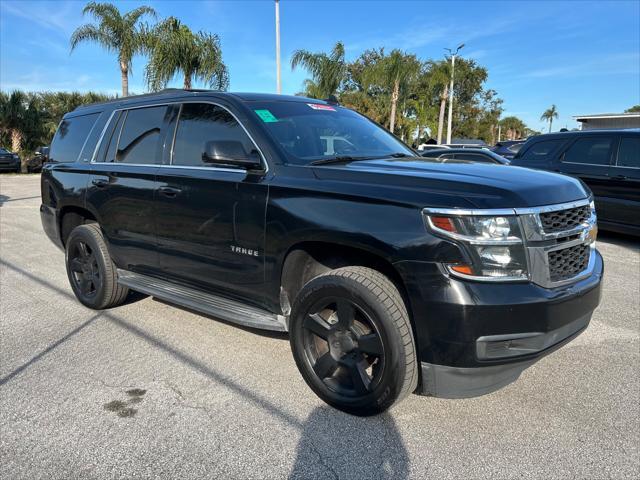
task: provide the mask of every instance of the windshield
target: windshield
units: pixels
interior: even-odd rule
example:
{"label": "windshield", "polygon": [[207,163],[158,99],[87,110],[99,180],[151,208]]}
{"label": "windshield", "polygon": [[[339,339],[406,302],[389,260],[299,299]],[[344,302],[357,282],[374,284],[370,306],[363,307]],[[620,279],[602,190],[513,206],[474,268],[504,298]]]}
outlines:
{"label": "windshield", "polygon": [[0,154],[5,154],[9,153],[8,151],[2,148],[0,148]]}
{"label": "windshield", "polygon": [[414,152],[388,132],[363,116],[345,108],[333,105],[285,101],[273,102],[250,102],[249,107],[287,154],[287,162],[305,165],[315,161],[339,157],[347,157],[355,159],[362,157],[384,157],[396,154],[415,156]]}

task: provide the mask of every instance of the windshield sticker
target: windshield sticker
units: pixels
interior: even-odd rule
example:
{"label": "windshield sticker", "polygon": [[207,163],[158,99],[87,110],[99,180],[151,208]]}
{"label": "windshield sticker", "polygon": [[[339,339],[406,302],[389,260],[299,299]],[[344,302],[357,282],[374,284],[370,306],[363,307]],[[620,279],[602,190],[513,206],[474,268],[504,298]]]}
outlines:
{"label": "windshield sticker", "polygon": [[307,105],[311,108],[315,110],[333,111],[337,110],[333,107],[329,105],[308,103]]}
{"label": "windshield sticker", "polygon": [[257,110],[254,110],[255,112],[260,118],[263,122],[267,123],[278,122],[278,120],[269,110],[265,109],[261,109]]}

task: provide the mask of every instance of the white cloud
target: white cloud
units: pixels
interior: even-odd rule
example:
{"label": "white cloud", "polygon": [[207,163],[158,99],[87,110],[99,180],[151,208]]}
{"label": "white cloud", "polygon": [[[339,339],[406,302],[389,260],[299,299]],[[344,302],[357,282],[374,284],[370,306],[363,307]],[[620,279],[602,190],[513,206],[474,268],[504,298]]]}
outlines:
{"label": "white cloud", "polygon": [[50,2],[14,1],[3,0],[0,4],[0,9],[6,14],[20,17],[47,29],[67,37],[78,25],[81,14],[82,3],[73,2],[64,2],[60,1]]}

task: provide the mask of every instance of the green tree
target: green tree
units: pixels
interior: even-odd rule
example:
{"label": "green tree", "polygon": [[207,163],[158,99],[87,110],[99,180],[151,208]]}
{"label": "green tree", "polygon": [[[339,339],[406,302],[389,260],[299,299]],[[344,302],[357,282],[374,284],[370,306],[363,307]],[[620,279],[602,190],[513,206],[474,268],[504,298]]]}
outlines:
{"label": "green tree", "polygon": [[421,65],[415,55],[407,54],[395,48],[390,54],[385,56],[381,59],[370,69],[368,73],[370,81],[379,85],[390,92],[389,130],[393,133],[395,128],[398,103],[402,96],[406,97],[411,88],[415,83],[418,77],[420,71]]}
{"label": "green tree", "polygon": [[526,136],[527,130],[526,124],[520,119],[514,116],[508,116],[499,121],[501,128],[506,140],[515,140],[520,139],[524,136]]}
{"label": "green tree", "polygon": [[639,105],[635,105],[625,110],[625,113],[639,113],[640,111],[640,103]]}
{"label": "green tree", "polygon": [[557,109],[555,104],[552,105],[552,106],[543,113],[540,119],[541,121],[545,121],[549,122],[549,133],[551,132],[553,120],[558,118],[558,114]]}
{"label": "green tree", "polygon": [[429,90],[435,90],[439,98],[439,109],[437,133],[437,143],[441,145],[444,128],[444,121],[447,101],[449,93],[450,75],[451,73],[450,62],[446,61],[427,61],[427,67],[428,83],[431,88]]}
{"label": "green tree", "polygon": [[347,71],[347,65],[345,61],[345,52],[343,42],[337,42],[329,54],[323,53],[314,53],[304,50],[296,50],[293,54],[291,60],[291,66],[292,70],[299,66],[303,67],[311,73],[312,78],[305,81],[305,94],[313,98],[327,98],[332,95],[335,95],[346,77]]}
{"label": "green tree", "polygon": [[211,88],[219,90],[226,90],[229,85],[229,75],[228,70],[222,59],[222,50],[218,35],[202,32],[193,33],[189,28],[174,17],[169,17],[154,28],[149,37],[147,48],[150,55],[150,59],[145,72],[146,81],[149,88],[154,91],[164,88],[177,74],[183,74],[183,88],[191,89],[193,79],[201,81]]}
{"label": "green tree", "polygon": [[98,24],[85,24],[76,29],[72,35],[70,41],[72,52],[80,43],[88,41],[96,42],[111,52],[117,53],[121,74],[122,96],[128,96],[128,77],[132,67],[132,59],[134,55],[143,52],[145,44],[145,29],[139,24],[139,20],[145,15],[156,16],[155,10],[148,6],[141,6],[123,15],[114,5],[107,3],[90,2],[83,8],[83,14],[91,14],[97,20]]}
{"label": "green tree", "polygon": [[0,91],[0,130],[9,137],[11,145],[11,151],[18,153],[22,151],[23,143],[26,135],[39,129],[39,118],[36,106],[35,101],[23,92],[19,91],[14,91],[9,94]]}

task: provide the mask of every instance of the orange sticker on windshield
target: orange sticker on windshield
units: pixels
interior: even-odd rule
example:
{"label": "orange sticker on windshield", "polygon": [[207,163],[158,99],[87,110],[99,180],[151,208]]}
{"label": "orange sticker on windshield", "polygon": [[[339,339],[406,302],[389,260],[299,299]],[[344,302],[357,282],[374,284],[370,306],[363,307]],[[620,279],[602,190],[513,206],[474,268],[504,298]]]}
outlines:
{"label": "orange sticker on windshield", "polygon": [[336,111],[337,110],[333,107],[329,105],[321,104],[316,104],[308,103],[307,105],[313,109],[316,110],[332,111]]}

